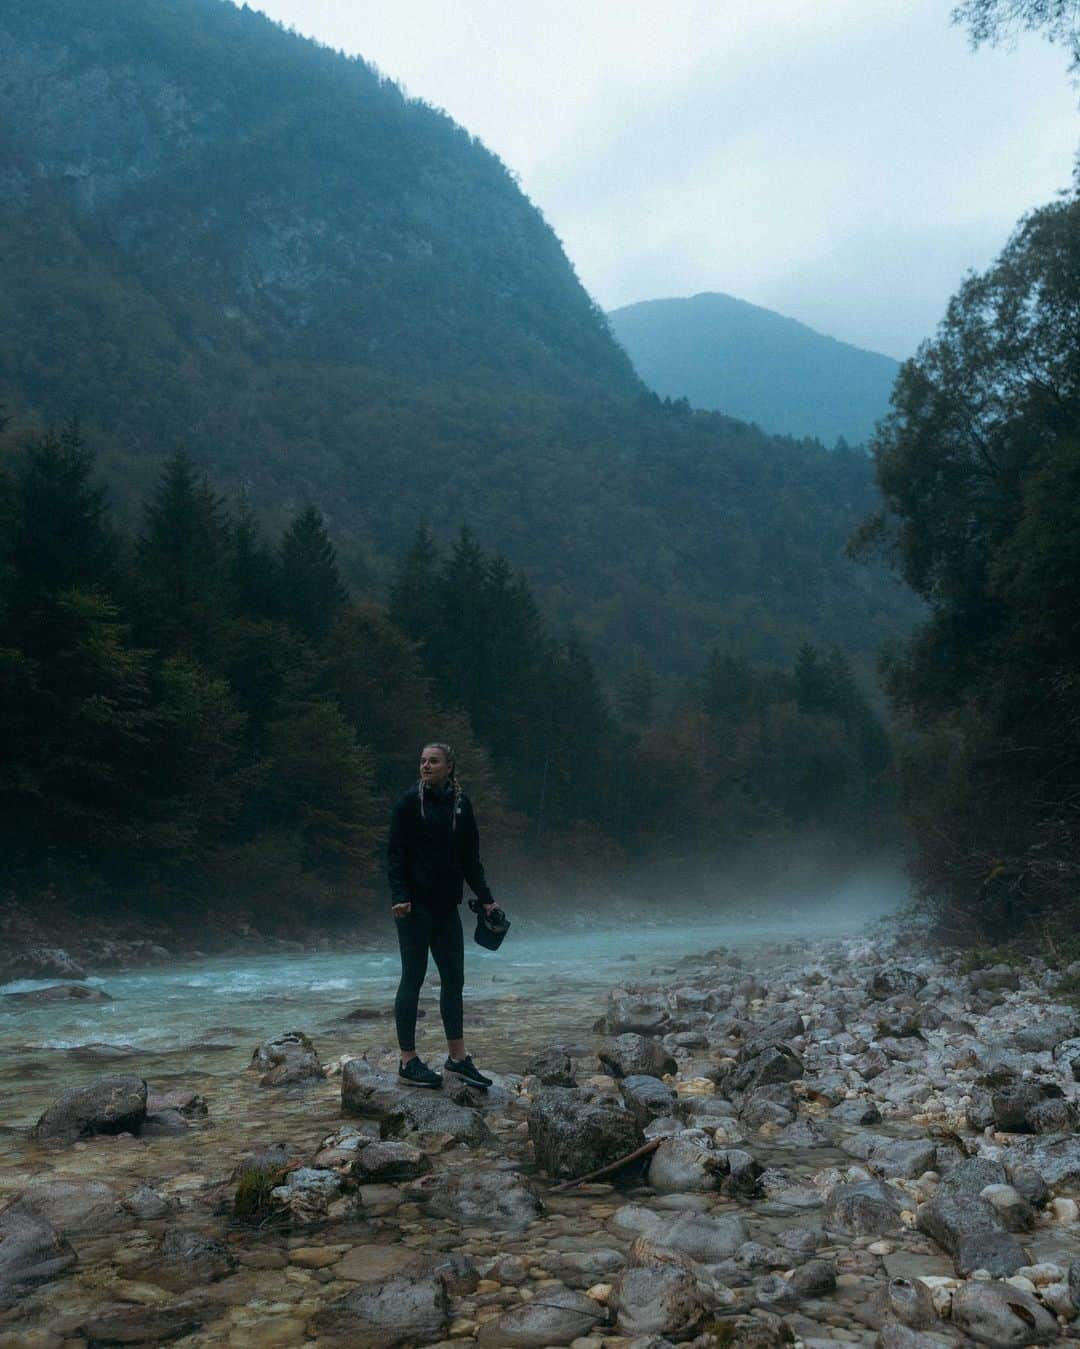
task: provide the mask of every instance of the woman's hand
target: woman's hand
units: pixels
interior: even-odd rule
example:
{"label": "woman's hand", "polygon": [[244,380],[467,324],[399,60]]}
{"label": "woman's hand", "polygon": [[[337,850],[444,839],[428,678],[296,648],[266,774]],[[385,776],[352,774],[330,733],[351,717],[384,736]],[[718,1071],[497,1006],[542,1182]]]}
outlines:
{"label": "woman's hand", "polygon": [[396,918],[401,918],[409,915],[411,911],[412,906],[411,902],[402,902],[392,906],[391,913]]}

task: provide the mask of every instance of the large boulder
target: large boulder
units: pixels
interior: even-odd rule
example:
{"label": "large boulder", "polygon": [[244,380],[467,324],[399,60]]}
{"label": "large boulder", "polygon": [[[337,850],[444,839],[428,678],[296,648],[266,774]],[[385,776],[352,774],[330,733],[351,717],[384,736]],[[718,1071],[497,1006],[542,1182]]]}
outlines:
{"label": "large boulder", "polygon": [[416,1192],[425,1202],[429,1212],[436,1216],[448,1218],[465,1226],[481,1225],[488,1229],[501,1231],[520,1230],[539,1218],[543,1211],[543,1205],[531,1188],[517,1175],[491,1170],[452,1171],[428,1177],[419,1183]]}
{"label": "large boulder", "polygon": [[259,1085],[265,1087],[272,1087],[309,1082],[314,1079],[323,1079],[325,1075],[315,1045],[304,1032],[290,1031],[264,1041],[254,1051],[250,1067],[262,1074]]}
{"label": "large boulder", "polygon": [[376,1070],[366,1059],[356,1058],[344,1062],[341,1075],[341,1108],[344,1115],[381,1119],[397,1106],[410,1089],[404,1087],[397,1076]]}
{"label": "large boulder", "polygon": [[662,1034],[668,1030],[670,1025],[670,1015],[665,1002],[661,999],[648,996],[624,995],[613,997],[604,1020],[608,1034],[615,1036],[628,1032],[646,1035]]}
{"label": "large boulder", "polygon": [[552,1178],[571,1179],[588,1174],[622,1158],[642,1146],[644,1139],[641,1127],[632,1114],[608,1099],[591,1099],[582,1092],[564,1088],[548,1088],[536,1094],[528,1114],[528,1132],[533,1144],[538,1167]]}
{"label": "large boulder", "polygon": [[879,1236],[897,1231],[900,1226],[900,1205],[896,1190],[877,1180],[835,1185],[828,1195],[824,1206],[823,1221],[826,1229],[852,1236]]}
{"label": "large boulder", "polygon": [[321,1309],[308,1321],[308,1334],[323,1349],[395,1349],[399,1346],[433,1343],[446,1337],[450,1323],[448,1296],[444,1280],[434,1273],[424,1276],[402,1276],[360,1285]]}
{"label": "large boulder", "polygon": [[101,1134],[137,1133],[146,1116],[147,1086],[145,1080],[131,1075],[105,1076],[87,1086],[67,1091],[43,1113],[30,1135],[35,1141],[67,1143]]}
{"label": "large boulder", "polygon": [[672,1116],[676,1099],[675,1092],[656,1077],[645,1075],[634,1075],[623,1078],[620,1084],[620,1091],[624,1103],[639,1125],[643,1129],[654,1119]]}
{"label": "large boulder", "polygon": [[8,993],[1,996],[13,1002],[28,1004],[42,1004],[72,1001],[99,1003],[109,1002],[113,1000],[104,990],[86,984],[74,983],[64,983],[31,990]]}
{"label": "large boulder", "polygon": [[980,1342],[994,1346],[998,1349],[1050,1342],[1058,1337],[1059,1329],[1055,1317],[1036,1299],[1023,1290],[999,1282],[971,1281],[957,1289],[952,1300],[951,1319],[956,1328]]}
{"label": "large boulder", "polygon": [[60,1277],[75,1266],[77,1257],[69,1243],[47,1222],[16,1204],[0,1212],[0,1312],[12,1306],[39,1285]]}
{"label": "large boulder", "polygon": [[790,1082],[803,1077],[804,1067],[802,1059],[788,1044],[776,1043],[763,1048],[739,1067],[729,1083],[734,1090],[746,1092],[764,1086]]}
{"label": "large boulder", "polygon": [[652,1227],[647,1234],[654,1244],[677,1252],[703,1264],[714,1264],[731,1257],[751,1238],[743,1218],[737,1214],[712,1215],[689,1212],[671,1221]]}
{"label": "large boulder", "polygon": [[1080,1134],[1068,1133],[1056,1133],[1019,1140],[1006,1151],[1003,1160],[1011,1175],[1020,1166],[1032,1168],[1039,1173],[1050,1187],[1059,1191],[1080,1192]]}
{"label": "large boulder", "polygon": [[471,1146],[480,1146],[492,1137],[487,1125],[479,1112],[466,1106],[459,1105],[437,1093],[423,1094],[408,1092],[401,1095],[397,1104],[384,1115],[379,1126],[383,1139],[399,1138],[411,1132],[435,1132],[449,1134],[458,1142]]}
{"label": "large boulder", "polygon": [[21,1209],[65,1234],[92,1232],[99,1233],[124,1225],[124,1211],[114,1190],[102,1181],[80,1178],[56,1178],[46,1175],[34,1179],[21,1194],[17,1204]]}
{"label": "large boulder", "polygon": [[698,1331],[710,1308],[710,1301],[692,1272],[679,1263],[655,1262],[626,1268],[616,1281],[611,1299],[617,1318],[617,1328],[621,1335],[632,1338],[659,1335],[674,1340],[687,1340]]}
{"label": "large boulder", "polygon": [[884,1001],[903,994],[914,997],[928,984],[926,977],[915,971],[894,965],[878,969],[867,985],[867,994],[871,999]]}
{"label": "large boulder", "polygon": [[[1007,1263],[1013,1247],[1020,1257],[1009,1273],[1026,1263],[1013,1238],[1006,1233],[1004,1223],[993,1206],[981,1196],[963,1192],[939,1193],[918,1208],[916,1224],[919,1230],[929,1236],[969,1270],[982,1267],[976,1260],[983,1253],[995,1264]],[[999,1251],[997,1242],[990,1240],[991,1236],[1007,1238],[1011,1245]]]}
{"label": "large boulder", "polygon": [[766,1023],[747,1032],[740,1053],[740,1060],[745,1062],[773,1046],[789,1041],[805,1033],[805,1023],[800,1013],[789,1010],[774,1017]]}
{"label": "large boulder", "polygon": [[988,1185],[1004,1185],[1007,1179],[1004,1166],[999,1162],[980,1157],[971,1157],[958,1163],[943,1174],[939,1183],[937,1195],[965,1193],[978,1196]]}
{"label": "large boulder", "polygon": [[354,1179],[361,1183],[394,1183],[414,1180],[430,1171],[432,1165],[424,1151],[402,1142],[389,1140],[370,1142],[367,1146],[356,1150],[349,1170]]}
{"label": "large boulder", "polygon": [[750,1198],[756,1193],[762,1169],[750,1154],[740,1149],[717,1147],[711,1138],[700,1130],[687,1130],[664,1140],[652,1157],[648,1173],[648,1183],[660,1193],[690,1193],[719,1190],[729,1195]]}
{"label": "large boulder", "polygon": [[152,1282],[176,1292],[197,1288],[226,1277],[236,1268],[236,1259],[218,1238],[197,1231],[173,1228],[166,1232],[159,1251],[147,1272]]}
{"label": "large boulder", "polygon": [[485,1322],[477,1334],[477,1343],[484,1349],[549,1349],[554,1346],[565,1346],[587,1335],[603,1318],[603,1311],[596,1301],[567,1287],[546,1285],[538,1296],[510,1309],[497,1318]]}
{"label": "large boulder", "polygon": [[561,1048],[556,1046],[545,1049],[530,1060],[525,1070],[526,1075],[535,1076],[542,1086],[550,1086],[573,1087],[577,1085],[570,1056]]}
{"label": "large boulder", "polygon": [[675,1059],[664,1047],[659,1039],[629,1032],[609,1040],[601,1047],[598,1057],[604,1070],[617,1078],[646,1075],[658,1078],[676,1071],[678,1066]]}

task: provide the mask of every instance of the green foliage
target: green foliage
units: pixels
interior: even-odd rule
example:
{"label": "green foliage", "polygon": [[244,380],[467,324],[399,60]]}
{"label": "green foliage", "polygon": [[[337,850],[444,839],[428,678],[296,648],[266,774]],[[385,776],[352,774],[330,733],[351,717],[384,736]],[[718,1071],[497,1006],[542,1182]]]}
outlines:
{"label": "green foliage", "polygon": [[968,28],[974,47],[986,43],[993,45],[1013,40],[1020,30],[1042,32],[1049,41],[1065,48],[1068,52],[1073,71],[1080,65],[1080,4],[1075,0],[965,0],[952,11],[953,22]]}
{"label": "green foliage", "polygon": [[967,279],[952,302],[937,337],[904,366],[894,394],[894,412],[879,434],[875,451],[885,507],[857,536],[856,549],[883,546],[902,575],[930,604],[930,617],[909,643],[887,657],[887,681],[902,736],[899,778],[902,805],[919,846],[916,871],[924,898],[947,923],[985,939],[1037,926],[1065,906],[1073,913],[1080,882],[1080,682],[1075,673],[1080,652],[1074,606],[1080,583],[1080,359],[1075,338],[1075,315],[1080,304],[1080,203],[1069,199],[1025,218],[993,269]]}
{"label": "green foliage", "polygon": [[283,1184],[287,1173],[287,1168],[249,1168],[239,1174],[233,1200],[233,1218],[240,1223],[247,1225],[260,1225],[270,1216],[272,1208],[271,1194],[273,1189]]}

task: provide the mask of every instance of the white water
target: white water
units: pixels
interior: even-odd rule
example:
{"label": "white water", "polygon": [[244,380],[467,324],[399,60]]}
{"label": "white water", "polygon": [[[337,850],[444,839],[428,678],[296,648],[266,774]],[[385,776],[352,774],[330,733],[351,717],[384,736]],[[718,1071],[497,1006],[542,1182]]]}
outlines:
{"label": "white water", "polygon": [[[30,1005],[0,999],[0,1052],[10,1070],[13,1058],[46,1051],[70,1051],[89,1044],[124,1046],[155,1056],[185,1050],[212,1053],[214,1045],[250,1049],[265,1035],[298,1028],[316,1034],[333,1026],[338,1036],[348,1032],[341,1019],[357,1006],[389,1013],[400,970],[396,949],[381,952],[232,956],[106,974],[86,981],[110,994],[111,1003],[68,1002]],[[734,946],[765,938],[830,934],[852,929],[847,915],[828,921],[739,924],[728,922],[663,924],[630,918],[624,926],[599,929],[586,926],[550,933],[537,924],[517,924],[500,953],[488,953],[468,942],[466,970],[466,1013],[493,1003],[563,1013],[583,1034],[601,1010],[599,993],[617,983],[647,981],[653,966],[693,956],[718,945]],[[432,968],[421,999],[430,1017],[437,1018],[437,976]],[[22,980],[0,986],[0,993],[24,991],[58,982]]]}

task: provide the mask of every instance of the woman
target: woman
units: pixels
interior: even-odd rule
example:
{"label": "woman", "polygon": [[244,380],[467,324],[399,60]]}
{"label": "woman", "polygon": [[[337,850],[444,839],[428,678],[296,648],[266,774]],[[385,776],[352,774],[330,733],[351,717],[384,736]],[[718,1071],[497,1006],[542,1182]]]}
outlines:
{"label": "woman", "polygon": [[480,858],[478,830],[470,802],[457,783],[453,752],[447,744],[431,743],[421,751],[419,780],[399,801],[393,811],[388,852],[388,873],[403,970],[395,1002],[396,1029],[401,1053],[399,1077],[416,1086],[441,1088],[443,1079],[417,1056],[415,1041],[418,998],[427,970],[429,950],[441,977],[440,1010],[449,1050],[443,1069],[476,1087],[487,1089],[492,1080],[479,1072],[466,1051],[463,1036],[464,941],[459,911],[465,880],[487,912],[495,907]]}

